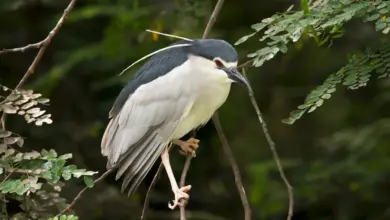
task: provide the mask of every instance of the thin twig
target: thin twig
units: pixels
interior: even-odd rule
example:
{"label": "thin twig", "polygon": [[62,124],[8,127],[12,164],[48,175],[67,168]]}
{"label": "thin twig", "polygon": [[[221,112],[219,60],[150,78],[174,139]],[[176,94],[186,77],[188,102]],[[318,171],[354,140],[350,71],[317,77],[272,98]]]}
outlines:
{"label": "thin twig", "polygon": [[3,185],[4,182],[12,175],[13,171],[12,171],[7,175],[6,175],[2,182],[1,181],[0,186]]}
{"label": "thin twig", "polygon": [[211,31],[214,25],[219,14],[224,3],[224,0],[218,0],[210,17],[203,34],[202,38],[207,38]]}
{"label": "thin twig", "polygon": [[[188,171],[190,167],[192,156],[190,155],[186,157],[186,159],[181,176],[179,185],[181,186],[179,187],[183,187],[185,186],[185,182]],[[181,199],[180,204],[180,220],[186,220],[185,208],[187,204],[188,201],[184,199]]]}
{"label": "thin twig", "polygon": [[[77,201],[81,198],[82,194],[88,189],[89,189],[89,187],[85,187],[85,188],[81,190],[73,200],[70,205],[69,205],[65,208],[59,213],[55,216],[57,217],[62,215],[73,207]],[[94,185],[95,185],[100,181],[102,180],[110,174],[115,168],[113,168],[106,171],[106,172],[102,174],[99,178],[94,181]]]}
{"label": "thin twig", "polygon": [[50,31],[48,35],[40,44],[40,49],[33,62],[28,69],[26,73],[18,84],[15,89],[19,88],[24,84],[28,77],[34,73],[36,67],[42,58],[44,53],[45,53],[46,49],[51,42],[53,38],[58,32],[59,30],[62,26],[69,13],[73,8],[77,0],[71,0],[60,19],[58,21],[55,27]]}
{"label": "thin twig", "polygon": [[[210,17],[207,24],[203,34],[202,38],[207,38],[211,31],[214,25],[223,5],[224,1],[225,0],[218,0]],[[181,187],[185,186],[185,180],[191,163],[192,155],[188,155],[186,158],[185,164],[181,175],[180,186]],[[181,199],[180,202],[180,220],[186,220],[185,207],[186,206],[188,201],[184,201],[184,199]]]}
{"label": "thin twig", "polygon": [[[32,63],[29,67],[27,71],[22,78],[18,84],[15,88],[15,89],[19,89],[20,87],[24,85],[24,84],[28,78],[28,77],[34,73],[37,66],[41,60],[46,50],[46,49],[51,42],[53,38],[58,32],[67,17],[69,13],[73,8],[77,0],[71,0],[67,7],[64,11],[61,17],[58,21],[56,25],[49,33],[47,37],[43,40],[37,43],[31,44],[24,47],[17,48],[11,49],[7,49],[0,51],[0,55],[1,53],[14,52],[23,52],[27,50],[27,49],[36,48],[40,48]],[[4,113],[3,112],[1,119],[2,126],[5,131],[5,129],[6,114]]]}
{"label": "thin twig", "polygon": [[254,59],[251,59],[242,64],[238,65],[238,68],[244,68],[251,65],[252,63],[253,65],[253,63],[256,58],[252,58]]}
{"label": "thin twig", "polygon": [[3,54],[17,52],[24,52],[30,49],[38,49],[42,47],[44,40],[41,41],[36,43],[30,44],[29,45],[17,48],[7,49],[0,50],[0,54]]}
{"label": "thin twig", "polygon": [[[293,215],[293,208],[294,204],[293,193],[293,189],[288,180],[285,174],[276,149],[275,144],[270,135],[266,124],[262,116],[262,114],[259,108],[255,98],[254,93],[251,87],[249,87],[249,93],[250,99],[258,117],[258,119],[261,125],[265,136],[272,153],[278,169],[280,176],[284,183],[287,189],[289,201],[289,206],[287,220],[291,220]],[[242,69],[244,77],[247,78],[245,68]]]}
{"label": "thin twig", "polygon": [[250,220],[251,218],[251,210],[250,206],[242,181],[241,175],[239,169],[229,145],[228,141],[222,127],[219,119],[218,112],[216,112],[213,117],[212,119],[216,129],[219,137],[222,143],[223,149],[230,164],[233,171],[236,186],[239,193],[240,197],[244,210],[245,216],[244,220]]}
{"label": "thin twig", "polygon": [[141,220],[145,220],[146,218],[146,212],[147,214],[150,199],[151,193],[160,175],[162,170],[163,164],[161,161],[160,164],[152,181],[151,184],[150,184],[146,194],[144,203],[141,216]]}

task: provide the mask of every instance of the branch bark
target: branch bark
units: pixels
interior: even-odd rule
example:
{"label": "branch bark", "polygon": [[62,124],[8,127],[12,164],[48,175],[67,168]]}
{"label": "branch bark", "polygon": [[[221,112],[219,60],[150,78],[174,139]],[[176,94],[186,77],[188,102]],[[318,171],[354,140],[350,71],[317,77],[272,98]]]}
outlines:
{"label": "branch bark", "polygon": [[[254,93],[250,85],[249,89],[249,93],[250,99],[258,117],[258,119],[261,125],[268,144],[270,148],[277,166],[280,176],[284,183],[287,189],[289,201],[289,206],[288,211],[287,220],[291,220],[293,215],[293,208],[294,204],[293,193],[293,189],[288,180],[285,174],[276,149],[276,146],[270,134],[269,133],[267,126],[262,116],[262,114],[259,108],[255,98]],[[244,69],[243,67],[242,71],[245,78],[247,78],[246,71],[245,67]]]}
{"label": "branch bark", "polygon": [[[186,157],[186,159],[181,176],[179,185],[181,186],[179,187],[183,187],[185,186],[185,182],[188,171],[190,167],[192,156],[190,155]],[[186,220],[185,208],[188,202],[187,200],[183,199],[181,199],[180,204],[180,220]]]}
{"label": "branch bark", "polygon": [[223,149],[228,160],[232,168],[235,179],[235,183],[240,196],[241,201],[244,209],[244,219],[246,220],[250,220],[251,218],[251,208],[243,185],[241,176],[240,171],[237,164],[230,147],[227,139],[220,122],[218,112],[216,112],[213,117],[212,119],[223,147]]}
{"label": "branch bark", "polygon": [[[213,12],[210,17],[203,34],[202,38],[207,38],[211,31],[214,25],[225,1],[223,0],[218,0],[218,1],[214,8]],[[192,155],[188,155],[180,178],[180,187],[181,187],[185,186],[185,182],[189,168],[190,168],[192,157]],[[186,207],[188,202],[181,198],[180,203],[180,220],[186,220],[186,211],[185,207]]]}
{"label": "branch bark", "polygon": [[5,49],[1,51],[0,50],[0,54],[4,53],[13,52],[23,52],[29,49],[36,48],[40,48],[40,49],[37,54],[32,63],[23,77],[15,88],[16,89],[20,88],[25,82],[29,76],[33,74],[34,73],[37,66],[41,60],[46,50],[46,49],[51,42],[54,37],[62,26],[67,17],[69,13],[73,8],[77,1],[78,0],[71,0],[67,7],[64,11],[62,16],[61,17],[58,21],[56,25],[49,33],[47,37],[43,40],[37,43],[28,45],[23,47],[11,49]]}
{"label": "branch bark", "polygon": [[141,220],[147,219],[146,218],[146,212],[147,214],[150,199],[151,193],[152,192],[155,185],[160,175],[162,170],[163,164],[161,161],[160,164],[152,181],[151,184],[150,184],[146,194],[145,199],[141,216]]}
{"label": "branch bark", "polygon": [[[213,117],[213,121],[216,128],[219,136],[221,140],[224,150],[231,164],[235,177],[236,183],[245,211],[245,220],[251,220],[250,214],[251,212],[250,208],[241,179],[241,174],[240,176],[239,170],[232,153],[231,154],[230,148],[227,141],[223,132],[222,127],[219,121],[218,112],[216,112]],[[211,31],[221,10],[225,0],[218,0],[208,22],[204,31],[202,38],[207,38]],[[188,155],[186,159],[185,165],[181,176],[180,187],[183,187],[185,184],[185,179],[191,163],[192,156]],[[180,208],[180,220],[186,220],[185,209],[186,204],[187,206],[187,201],[182,201]],[[226,153],[230,151],[230,154]]]}
{"label": "branch bark", "polygon": [[[81,190],[73,200],[70,205],[69,205],[59,213],[54,217],[56,217],[60,216],[64,214],[72,208],[75,204],[81,197],[82,195],[89,187],[85,187],[85,188]],[[106,171],[106,172],[102,174],[99,178],[94,181],[94,185],[101,181],[102,180],[110,174],[116,168],[113,168]]]}

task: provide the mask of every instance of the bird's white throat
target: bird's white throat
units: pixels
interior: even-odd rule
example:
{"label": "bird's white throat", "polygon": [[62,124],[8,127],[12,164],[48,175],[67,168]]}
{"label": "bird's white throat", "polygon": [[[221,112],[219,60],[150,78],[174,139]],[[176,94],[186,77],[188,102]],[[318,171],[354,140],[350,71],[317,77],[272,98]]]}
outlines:
{"label": "bird's white throat", "polygon": [[172,139],[178,139],[195,128],[204,125],[211,118],[214,113],[226,100],[229,94],[232,81],[223,70],[216,69],[214,62],[198,56],[189,56],[189,59],[179,68],[183,68],[179,71],[187,77],[186,84],[193,89],[195,97],[193,103],[188,108],[172,135]]}

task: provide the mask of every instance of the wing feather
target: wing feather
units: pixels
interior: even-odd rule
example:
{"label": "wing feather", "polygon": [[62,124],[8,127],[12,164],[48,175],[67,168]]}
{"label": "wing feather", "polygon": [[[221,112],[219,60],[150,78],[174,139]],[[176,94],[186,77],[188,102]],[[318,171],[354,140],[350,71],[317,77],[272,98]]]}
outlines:
{"label": "wing feather", "polygon": [[128,99],[119,113],[113,117],[107,127],[102,140],[102,154],[108,157],[107,168],[119,167],[116,177],[118,179],[124,176],[124,180],[122,184],[122,192],[130,185],[129,195],[131,195],[145,177],[148,172],[159,157],[162,151],[170,141],[171,135],[183,116],[188,113],[195,99],[194,94],[185,84],[179,84],[174,80],[178,79],[170,73],[138,88]]}

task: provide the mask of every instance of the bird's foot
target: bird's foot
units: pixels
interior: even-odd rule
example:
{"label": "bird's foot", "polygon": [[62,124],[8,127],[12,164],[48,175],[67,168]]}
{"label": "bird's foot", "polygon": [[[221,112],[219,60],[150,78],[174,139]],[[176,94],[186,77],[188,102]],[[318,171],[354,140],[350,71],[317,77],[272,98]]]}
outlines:
{"label": "bird's foot", "polygon": [[200,140],[193,138],[191,138],[186,141],[178,140],[174,140],[173,143],[181,148],[181,154],[186,155],[191,155],[194,157],[196,157],[196,153],[195,152],[199,145]]}
{"label": "bird's foot", "polygon": [[[180,199],[183,199],[188,200],[189,196],[187,193],[191,188],[191,185],[187,185],[189,186],[180,187],[182,188],[173,189],[174,197],[176,198],[171,202],[174,204],[168,203],[168,207],[173,210],[178,206],[181,206]],[[187,202],[185,201],[184,201],[182,202]]]}

